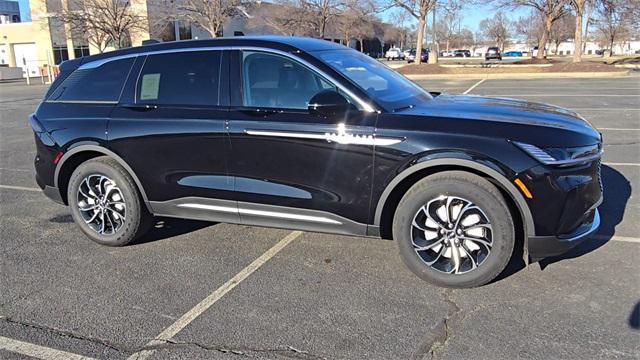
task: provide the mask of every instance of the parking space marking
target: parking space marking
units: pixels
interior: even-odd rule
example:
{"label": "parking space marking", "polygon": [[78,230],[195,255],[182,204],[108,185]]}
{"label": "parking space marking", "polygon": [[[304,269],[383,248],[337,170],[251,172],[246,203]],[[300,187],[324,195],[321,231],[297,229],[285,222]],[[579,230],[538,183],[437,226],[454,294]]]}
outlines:
{"label": "parking space marking", "polygon": [[9,168],[0,167],[0,170],[9,171],[26,172],[33,172],[34,170],[23,169]]}
{"label": "parking space marking", "polygon": [[[302,231],[293,231],[285,237],[233,277],[182,316],[145,345],[145,347],[151,347],[160,345],[174,337],[178,333],[244,280],[268,261],[295,239],[301,235]],[[131,355],[128,359],[146,359],[154,353],[155,349],[148,349]]]}
{"label": "parking space marking", "polygon": [[93,358],[50,348],[29,343],[16,340],[0,336],[0,349],[19,354],[39,359],[56,360],[92,360]]}
{"label": "parking space marking", "polygon": [[17,190],[35,192],[41,192],[42,190],[38,188],[24,187],[20,186],[2,185],[0,185],[0,189],[4,189]]}
{"label": "parking space marking", "polygon": [[640,243],[640,238],[629,237],[621,236],[614,236],[598,235],[593,238],[600,240],[608,240],[624,242],[639,243]]}
{"label": "parking space marking", "polygon": [[640,108],[614,108],[602,107],[600,108],[572,108],[572,110],[579,111],[640,111]]}
{"label": "parking space marking", "polygon": [[624,163],[608,162],[604,162],[603,165],[614,166],[640,166],[640,163]]}
{"label": "parking space marking", "polygon": [[544,94],[539,94],[492,94],[487,96],[511,97],[570,97],[592,97],[590,98],[597,97],[633,97],[637,98],[639,96],[636,94],[631,94],[633,95],[625,94],[618,95],[614,94],[556,94]]}
{"label": "parking space marking", "polygon": [[611,131],[640,131],[640,129],[634,128],[597,128],[598,130]]}
{"label": "parking space marking", "polygon": [[482,79],[473,85],[468,89],[461,94],[467,94],[475,88],[484,82],[487,79]]}

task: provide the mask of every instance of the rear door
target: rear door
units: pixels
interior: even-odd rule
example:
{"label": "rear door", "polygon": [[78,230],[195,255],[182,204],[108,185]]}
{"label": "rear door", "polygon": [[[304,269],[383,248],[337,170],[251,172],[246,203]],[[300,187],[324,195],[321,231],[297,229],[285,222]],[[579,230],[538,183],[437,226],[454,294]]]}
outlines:
{"label": "rear door", "polygon": [[239,221],[236,206],[232,199],[233,185],[228,175],[227,160],[229,142],[225,126],[228,114],[228,52],[216,49],[195,51],[185,49],[173,52],[152,54],[138,58],[135,69],[139,72],[137,76],[130,77],[126,92],[113,112],[109,125],[109,139],[111,148],[129,164],[139,178],[144,187],[154,212],[158,215],[178,216],[234,222]]}
{"label": "rear door", "polygon": [[303,62],[288,55],[259,51],[237,51],[233,53],[233,77],[240,85],[232,95],[229,130],[231,141],[230,174],[234,177],[236,197],[242,222],[271,226],[293,227],[312,230],[321,230],[330,226],[332,231],[363,234],[368,217],[372,178],[373,146],[365,141],[356,144],[354,139],[369,139],[373,134],[377,113],[356,111],[343,118],[330,118],[308,113],[308,103],[312,96],[325,89],[341,90],[330,80]]}

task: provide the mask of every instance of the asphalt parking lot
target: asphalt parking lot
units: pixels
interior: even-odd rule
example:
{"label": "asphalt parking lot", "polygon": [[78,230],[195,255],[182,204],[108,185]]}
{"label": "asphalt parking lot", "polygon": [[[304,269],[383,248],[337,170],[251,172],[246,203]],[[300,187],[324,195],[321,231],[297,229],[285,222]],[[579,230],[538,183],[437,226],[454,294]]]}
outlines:
{"label": "asphalt parking lot", "polygon": [[0,358],[23,359],[28,354],[45,358],[180,358],[415,359],[432,358],[529,359],[640,358],[640,204],[636,192],[640,187],[640,77],[593,79],[419,81],[431,91],[514,97],[551,103],[578,111],[604,134],[605,148],[603,171],[605,199],[601,209],[603,224],[598,236],[565,255],[523,268],[514,266],[497,281],[481,288],[466,290],[446,290],[423,283],[405,268],[392,241],[160,218],[145,242],[122,248],[109,248],[90,242],[73,223],[67,209],[46,199],[36,188],[32,162],[34,155],[33,136],[26,122],[45,90],[43,85],[0,84]]}

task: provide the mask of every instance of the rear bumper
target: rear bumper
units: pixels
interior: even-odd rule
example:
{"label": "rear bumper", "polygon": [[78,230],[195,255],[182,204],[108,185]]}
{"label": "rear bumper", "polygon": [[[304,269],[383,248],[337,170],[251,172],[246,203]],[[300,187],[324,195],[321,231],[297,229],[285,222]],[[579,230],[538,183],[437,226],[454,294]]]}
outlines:
{"label": "rear bumper", "polygon": [[63,200],[60,193],[59,188],[47,185],[46,185],[38,175],[36,175],[36,182],[38,185],[42,190],[45,196],[57,203],[62,205],[66,205]]}
{"label": "rear bumper", "polygon": [[600,216],[598,210],[594,208],[592,217],[591,217],[577,228],[573,233],[561,236],[537,236],[528,238],[528,249],[530,258],[534,261],[553,256],[559,255],[568,251],[589,238],[597,231],[600,225]]}

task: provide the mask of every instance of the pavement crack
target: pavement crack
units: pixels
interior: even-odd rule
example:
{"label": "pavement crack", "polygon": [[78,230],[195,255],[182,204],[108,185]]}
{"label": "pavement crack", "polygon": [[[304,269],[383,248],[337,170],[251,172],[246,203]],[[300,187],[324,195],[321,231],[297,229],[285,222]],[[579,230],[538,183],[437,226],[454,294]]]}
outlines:
{"label": "pavement crack", "polygon": [[414,359],[431,359],[431,360],[440,358],[446,349],[449,340],[452,334],[452,326],[462,312],[462,310],[452,298],[453,290],[449,289],[445,289],[442,293],[442,297],[448,308],[446,314],[440,322],[438,322],[423,343],[414,357]]}
{"label": "pavement crack", "polygon": [[9,317],[0,316],[0,320],[10,324],[16,325],[33,329],[46,332],[53,335],[63,337],[89,342],[105,347],[120,353],[127,354],[131,353],[131,351],[102,339],[94,337],[78,334],[70,331],[48,326],[24,321],[16,320]]}
{"label": "pavement crack", "polygon": [[316,355],[314,355],[306,351],[298,349],[292,346],[288,345],[282,348],[262,348],[243,346],[210,345],[191,341],[179,341],[171,339],[158,340],[163,343],[162,344],[145,347],[139,350],[138,353],[147,350],[159,350],[166,349],[177,346],[194,346],[204,350],[220,352],[221,353],[247,357],[255,357],[254,354],[262,354],[269,353],[295,359],[314,360],[323,360],[327,358]]}

